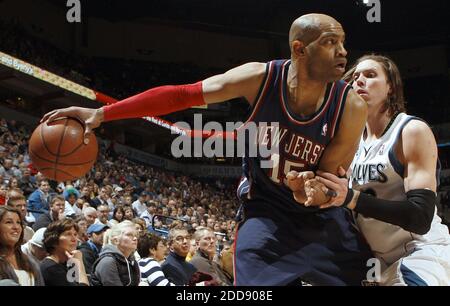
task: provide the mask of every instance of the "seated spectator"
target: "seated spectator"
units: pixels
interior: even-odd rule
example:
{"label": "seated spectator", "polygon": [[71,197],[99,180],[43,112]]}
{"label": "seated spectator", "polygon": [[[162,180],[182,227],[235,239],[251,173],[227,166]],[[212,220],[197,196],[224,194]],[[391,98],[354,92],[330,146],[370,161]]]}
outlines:
{"label": "seated spectator", "polygon": [[132,221],[135,225],[139,236],[143,235],[147,233],[146,223],[144,219],[140,218],[134,218]]}
{"label": "seated spectator", "polygon": [[234,280],[233,255],[234,257],[234,245],[228,241],[226,241],[220,255],[220,267],[227,277],[229,279],[232,281]]}
{"label": "seated spectator", "polygon": [[13,190],[8,193],[7,206],[9,206],[18,210],[19,211],[22,218],[22,221],[25,226],[24,231],[24,243],[30,240],[34,233],[34,230],[27,225],[26,218],[28,213],[27,210],[27,205],[26,200],[23,194],[17,190]]}
{"label": "seated spectator", "polygon": [[150,202],[146,202],[146,209],[140,216],[140,218],[143,218],[146,222],[146,226],[148,227],[152,225],[152,219],[156,212],[156,207],[157,203],[153,201],[148,201]]}
{"label": "seated spectator", "polygon": [[109,223],[109,216],[110,210],[107,204],[100,204],[97,208],[97,218],[95,221],[95,223],[101,223],[111,227]]}
{"label": "seated spectator", "polygon": [[44,213],[39,216],[36,222],[33,226],[33,230],[36,231],[42,227],[46,227],[51,223],[55,221],[61,220],[65,218],[64,214],[64,210],[65,202],[63,197],[58,195],[57,195],[52,198],[52,199],[50,203],[50,211]]}
{"label": "seated spectator", "polygon": [[32,258],[22,252],[21,247],[23,243],[23,223],[21,215],[16,209],[7,206],[5,207],[0,207],[0,279],[4,280],[9,279],[22,286],[44,286],[44,281],[40,272],[38,263]]}
{"label": "seated spectator", "polygon": [[[50,224],[44,234],[44,245],[49,255],[40,263],[41,270],[46,286],[72,286],[89,285],[83,262],[82,253],[76,249],[77,245],[77,225],[74,220],[65,218],[54,222]],[[75,271],[74,275],[71,271]]]}
{"label": "seated spectator", "polygon": [[98,206],[102,204],[106,204],[109,208],[109,203],[110,201],[107,188],[105,187],[103,187],[99,189],[99,195],[90,201],[92,207],[97,208],[98,208]]}
{"label": "seated spectator", "polygon": [[136,251],[138,236],[135,226],[132,222],[124,221],[111,228],[109,234],[109,244],[105,245],[102,250],[99,257],[94,264],[92,268],[93,272],[91,276],[91,281],[94,286],[138,286],[140,279],[140,273],[138,264],[132,255]]}
{"label": "seated spectator", "polygon": [[68,187],[70,188],[66,188],[63,194],[63,195],[65,199],[65,208],[64,215],[73,217],[76,215],[81,215],[82,207],[83,206],[79,207],[77,206],[77,202],[79,195],[78,191],[74,188],[72,187]]}
{"label": "seated spectator", "polygon": [[198,271],[211,275],[218,284],[222,286],[227,286],[231,285],[231,280],[226,276],[221,268],[218,263],[214,261],[214,257],[216,253],[216,238],[214,232],[209,228],[201,228],[196,230],[194,237],[196,241],[197,247],[197,251],[191,260],[190,263],[196,267]]}
{"label": "seated spectator", "polygon": [[0,206],[2,206],[6,204],[6,200],[8,189],[8,188],[6,184],[0,184]]}
{"label": "seated spectator", "polygon": [[32,181],[31,176],[31,171],[27,168],[26,167],[23,171],[22,176],[19,183],[19,187],[23,192],[25,196],[29,196],[35,189],[35,187]]}
{"label": "seated spectator", "polygon": [[38,262],[41,262],[48,254],[43,243],[44,238],[44,234],[46,230],[46,228],[42,228],[38,230],[37,230],[29,241],[21,246],[22,252],[33,258]]}
{"label": "seated spectator", "polygon": [[98,258],[102,248],[104,235],[105,232],[109,227],[103,224],[98,223],[96,224],[91,224],[87,230],[87,234],[89,238],[85,243],[81,244],[78,248],[83,254],[83,261],[87,275],[90,277],[92,273],[92,267],[94,263]]}
{"label": "seated spectator", "polygon": [[151,234],[147,234],[140,236],[138,242],[138,252],[141,257],[142,258],[138,261],[141,275],[141,286],[175,286],[175,284],[171,283],[165,276],[160,266],[159,262],[163,261],[166,255],[167,248],[163,240],[159,236]]}
{"label": "seated spectator", "polygon": [[87,224],[88,227],[93,224],[95,223],[96,219],[98,214],[96,209],[92,207],[84,207],[82,211],[84,217],[85,217]]}
{"label": "seated spectator", "polygon": [[47,212],[48,212],[49,208],[49,202],[50,194],[49,196],[50,187],[49,182],[46,180],[42,180],[39,185],[39,188],[37,189],[31,194],[30,195],[28,199],[28,210],[32,211],[33,214],[37,221],[39,215],[40,214],[34,211]]}
{"label": "seated spectator", "polygon": [[187,231],[182,229],[172,229],[169,233],[168,240],[170,251],[166,259],[162,265],[162,271],[169,281],[179,286],[188,285],[190,280],[194,274],[197,270],[193,265],[185,261],[187,255],[189,251],[189,245],[190,237]]}
{"label": "seated spectator", "polygon": [[80,217],[75,218],[75,223],[77,224],[78,228],[78,236],[77,238],[78,242],[78,246],[84,243],[88,240],[87,232],[87,228],[88,228],[86,219],[82,216],[78,216]]}
{"label": "seated spectator", "polygon": [[124,219],[124,210],[123,206],[119,205],[117,205],[114,209],[112,219],[108,222],[113,226],[123,221]]}
{"label": "seated spectator", "polygon": [[[197,250],[197,244],[195,239],[193,237],[190,241],[190,246],[189,251],[186,257],[186,261],[190,262],[195,254],[196,254]],[[195,234],[195,231],[194,232]]]}
{"label": "seated spectator", "polygon": [[133,209],[128,205],[124,205],[124,219],[127,220],[132,221],[135,217],[135,215]]}
{"label": "seated spectator", "polygon": [[137,200],[132,203],[132,207],[134,211],[136,216],[140,216],[147,210],[146,201],[147,197],[147,193],[142,191]]}

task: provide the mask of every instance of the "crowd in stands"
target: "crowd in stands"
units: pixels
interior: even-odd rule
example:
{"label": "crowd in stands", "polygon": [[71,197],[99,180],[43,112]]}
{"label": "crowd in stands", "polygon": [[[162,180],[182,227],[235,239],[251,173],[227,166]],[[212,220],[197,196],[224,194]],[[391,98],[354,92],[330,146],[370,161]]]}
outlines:
{"label": "crowd in stands", "polygon": [[[34,168],[28,154],[27,141],[31,132],[13,120],[9,121],[0,118],[0,230],[2,234],[0,238],[0,284],[41,285],[117,285],[131,286],[140,285],[230,285],[232,281],[232,245],[236,228],[235,216],[237,208],[234,185],[218,181],[211,183],[203,182],[178,173],[173,173],[129,161],[126,157],[115,154],[102,144],[97,162],[87,175],[75,181],[59,182],[49,181]],[[76,270],[73,280],[66,276]]]}
{"label": "crowd in stands", "polygon": [[155,86],[170,84],[177,84],[197,81],[206,77],[221,72],[211,68],[205,68],[189,63],[169,63],[147,62],[135,60],[130,60],[106,58],[95,58],[67,53],[44,40],[32,35],[18,22],[13,20],[9,21],[0,20],[0,41],[2,41],[1,51],[54,73],[80,84],[107,94],[117,99],[121,99]]}

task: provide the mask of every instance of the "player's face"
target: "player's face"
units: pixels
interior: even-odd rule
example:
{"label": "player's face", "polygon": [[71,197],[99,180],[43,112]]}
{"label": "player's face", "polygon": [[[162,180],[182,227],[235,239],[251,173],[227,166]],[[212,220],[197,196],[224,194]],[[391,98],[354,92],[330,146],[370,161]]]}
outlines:
{"label": "player's face", "polygon": [[385,102],[389,93],[390,89],[385,72],[380,63],[370,59],[365,60],[358,64],[353,75],[353,87],[356,92],[368,103],[369,107],[379,106],[381,107]]}
{"label": "player's face", "polygon": [[347,62],[346,58],[347,52],[344,47],[345,37],[345,33],[340,24],[337,23],[333,24],[329,24],[323,27],[321,35],[306,47],[306,51],[308,55],[308,72],[310,79],[328,82],[336,81],[341,78],[345,71],[345,67]]}

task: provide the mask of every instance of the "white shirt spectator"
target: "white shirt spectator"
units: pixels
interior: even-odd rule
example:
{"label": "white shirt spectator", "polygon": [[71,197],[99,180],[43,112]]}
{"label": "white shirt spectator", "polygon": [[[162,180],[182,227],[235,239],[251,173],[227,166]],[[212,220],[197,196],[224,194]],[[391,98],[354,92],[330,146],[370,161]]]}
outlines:
{"label": "white shirt spectator", "polygon": [[75,212],[70,204],[66,201],[65,202],[64,216],[70,216],[75,214]]}
{"label": "white shirt spectator", "polygon": [[132,207],[135,212],[137,216],[142,216],[140,215],[146,211],[147,211],[147,206],[142,202],[138,199],[132,203]]}

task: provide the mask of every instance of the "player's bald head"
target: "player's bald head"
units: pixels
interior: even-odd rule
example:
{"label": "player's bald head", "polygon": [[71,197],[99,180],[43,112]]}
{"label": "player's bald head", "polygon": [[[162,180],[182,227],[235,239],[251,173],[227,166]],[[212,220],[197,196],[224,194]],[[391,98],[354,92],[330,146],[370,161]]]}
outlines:
{"label": "player's bald head", "polygon": [[342,29],[340,23],[330,16],[322,14],[308,14],[302,16],[298,18],[292,23],[289,34],[289,40],[290,46],[294,40],[301,40],[306,47],[310,43],[315,40],[320,36],[322,32],[329,30],[338,28]]}

